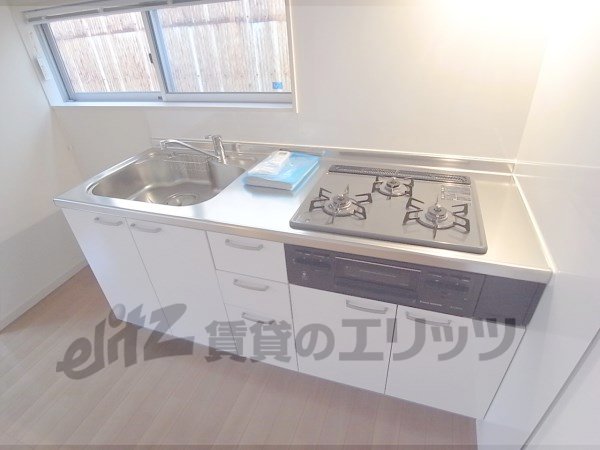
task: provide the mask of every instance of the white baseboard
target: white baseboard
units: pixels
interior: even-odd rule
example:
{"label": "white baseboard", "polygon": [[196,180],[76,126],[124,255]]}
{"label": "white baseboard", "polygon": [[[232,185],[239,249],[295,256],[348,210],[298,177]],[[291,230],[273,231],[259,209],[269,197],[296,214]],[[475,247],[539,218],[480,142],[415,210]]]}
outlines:
{"label": "white baseboard", "polygon": [[87,266],[87,261],[82,260],[58,278],[29,299],[25,301],[18,307],[9,313],[4,317],[0,318],[0,332],[10,324],[16,320],[28,310],[34,306],[73,276],[85,267]]}

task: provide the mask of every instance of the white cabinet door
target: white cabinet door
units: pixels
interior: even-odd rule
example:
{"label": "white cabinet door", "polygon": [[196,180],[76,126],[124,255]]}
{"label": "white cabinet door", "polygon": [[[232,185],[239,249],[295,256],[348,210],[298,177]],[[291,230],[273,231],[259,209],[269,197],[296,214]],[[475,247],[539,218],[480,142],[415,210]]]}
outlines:
{"label": "white cabinet door", "polygon": [[[391,337],[397,305],[291,285],[290,290],[298,356],[298,367],[301,372],[370,390],[383,393],[384,391],[391,347]],[[311,329],[320,331],[316,335],[316,344],[312,354],[307,354],[310,347]],[[330,352],[318,355],[327,348],[328,343],[333,346]]]}
{"label": "white cabinet door", "polygon": [[[398,306],[395,333],[386,389],[386,394],[441,409],[476,418],[483,418],[504,375],[523,334],[524,329],[485,322],[402,306]],[[497,352],[493,349],[504,349]]]}
{"label": "white cabinet door", "polygon": [[[63,209],[64,214],[78,242],[110,305],[120,318],[130,321],[139,325],[154,328],[150,323],[150,315],[155,311],[161,311],[156,314],[162,314],[161,307],[124,218],[116,216],[76,210]],[[142,305],[141,315],[137,318],[129,313]],[[127,318],[120,315],[118,305],[124,305]]]}
{"label": "white cabinet door", "polygon": [[[209,333],[204,329],[214,321],[227,322],[227,316],[220,292],[206,232],[199,230],[128,219],[129,226],[160,302],[167,312],[167,320],[170,320],[172,334],[179,337],[193,337],[195,341],[204,345],[209,345]],[[184,315],[175,321],[169,312],[168,305],[181,304],[186,306]]]}

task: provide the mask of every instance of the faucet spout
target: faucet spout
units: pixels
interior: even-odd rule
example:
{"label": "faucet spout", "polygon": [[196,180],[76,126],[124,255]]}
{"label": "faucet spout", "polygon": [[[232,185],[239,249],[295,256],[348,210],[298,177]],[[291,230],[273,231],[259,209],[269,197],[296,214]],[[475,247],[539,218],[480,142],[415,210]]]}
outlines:
{"label": "faucet spout", "polygon": [[219,135],[208,135],[204,138],[207,139],[211,139],[213,143],[214,151],[215,154],[224,165],[226,162],[226,157],[222,139],[223,138]]}

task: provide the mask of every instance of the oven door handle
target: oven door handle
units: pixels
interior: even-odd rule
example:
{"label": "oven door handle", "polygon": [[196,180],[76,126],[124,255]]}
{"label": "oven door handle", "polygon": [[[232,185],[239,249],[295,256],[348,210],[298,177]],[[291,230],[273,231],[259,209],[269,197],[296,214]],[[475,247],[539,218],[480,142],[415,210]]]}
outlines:
{"label": "oven door handle", "polygon": [[388,307],[384,307],[380,309],[370,308],[355,304],[351,300],[347,299],[346,302],[346,307],[352,309],[364,312],[372,313],[377,314],[386,314],[389,309]]}

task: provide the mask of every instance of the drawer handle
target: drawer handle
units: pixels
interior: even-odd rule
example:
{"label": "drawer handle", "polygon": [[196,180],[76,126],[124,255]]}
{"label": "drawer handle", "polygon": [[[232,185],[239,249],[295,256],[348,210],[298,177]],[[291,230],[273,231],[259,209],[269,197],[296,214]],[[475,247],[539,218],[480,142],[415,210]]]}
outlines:
{"label": "drawer handle", "polygon": [[149,233],[158,233],[163,230],[159,227],[153,228],[149,228],[143,227],[137,224],[133,223],[130,226],[130,227],[142,232]]}
{"label": "drawer handle", "polygon": [[95,217],[94,221],[99,224],[105,225],[108,226],[116,226],[114,227],[121,226],[123,223],[123,221],[119,221],[121,220],[114,222],[105,220],[100,217]]}
{"label": "drawer handle", "polygon": [[263,292],[268,290],[270,286],[266,285],[254,285],[248,284],[239,280],[240,279],[234,279],[233,284],[238,287],[245,289],[256,291],[259,291]]}
{"label": "drawer handle", "polygon": [[407,320],[408,319],[416,322],[420,322],[428,325],[435,326],[448,326],[452,324],[452,320],[448,320],[444,322],[428,320],[423,318],[414,316],[412,315],[407,311],[405,312]]}
{"label": "drawer handle", "polygon": [[346,300],[346,307],[360,311],[365,312],[377,314],[386,314],[389,308],[388,307],[384,307],[381,309],[377,309],[369,308],[352,303],[352,301],[348,300]]}
{"label": "drawer handle", "polygon": [[268,325],[271,325],[275,323],[275,319],[270,319],[260,318],[256,316],[254,316],[245,312],[243,312],[241,316],[242,316],[242,318],[256,323]]}
{"label": "drawer handle", "polygon": [[225,244],[231,247],[244,250],[259,251],[263,249],[265,245],[261,244],[260,244],[256,246],[247,245],[239,243],[237,243],[229,239],[225,239]]}

